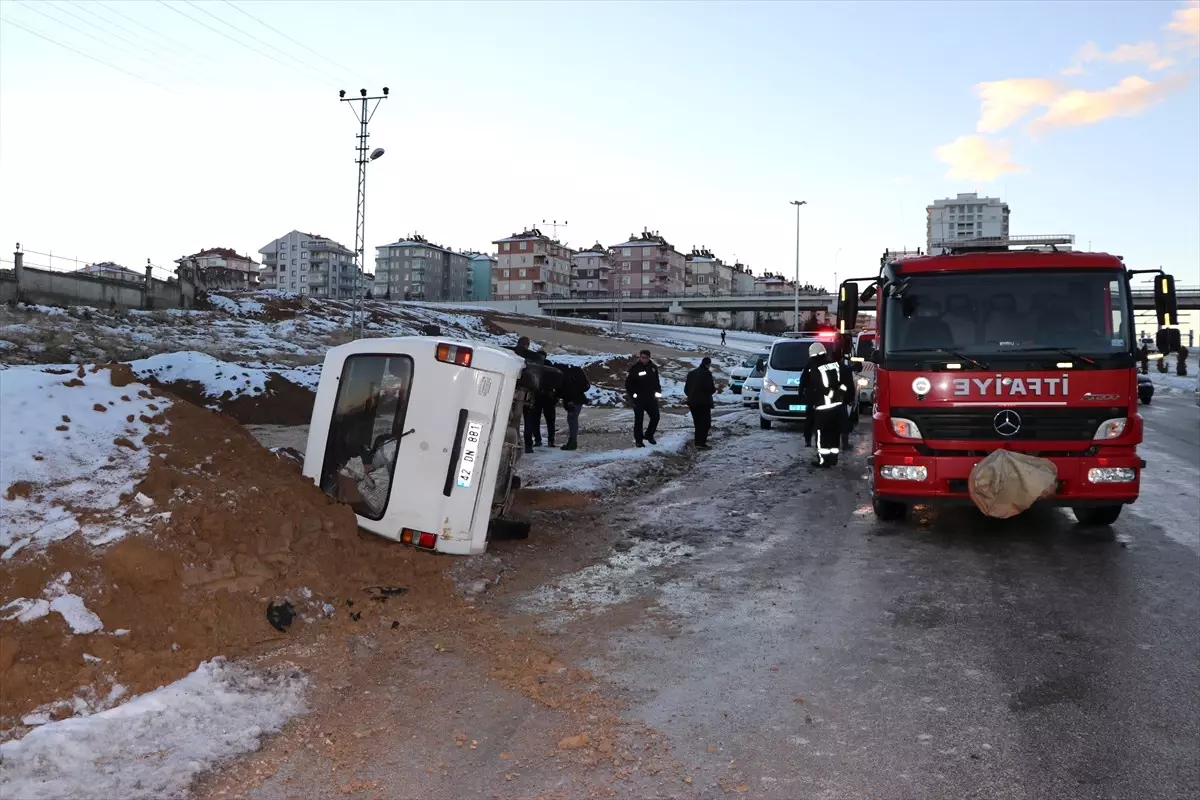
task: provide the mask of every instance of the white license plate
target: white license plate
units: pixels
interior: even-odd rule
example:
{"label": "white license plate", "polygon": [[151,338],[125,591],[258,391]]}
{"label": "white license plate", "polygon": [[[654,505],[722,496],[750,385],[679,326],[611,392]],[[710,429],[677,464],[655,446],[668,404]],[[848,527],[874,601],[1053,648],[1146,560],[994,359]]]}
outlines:
{"label": "white license plate", "polygon": [[464,438],[456,485],[461,488],[470,488],[480,449],[480,443],[482,432],[483,423],[472,422],[468,424]]}

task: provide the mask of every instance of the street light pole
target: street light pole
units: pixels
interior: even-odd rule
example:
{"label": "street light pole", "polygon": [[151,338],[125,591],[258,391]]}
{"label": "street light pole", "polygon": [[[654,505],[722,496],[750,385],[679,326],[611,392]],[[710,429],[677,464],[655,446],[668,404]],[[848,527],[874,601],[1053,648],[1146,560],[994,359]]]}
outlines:
{"label": "street light pole", "polygon": [[[365,316],[362,304],[363,282],[363,251],[365,247],[365,208],[366,172],[367,164],[385,154],[383,148],[377,148],[368,154],[368,124],[377,109],[380,102],[388,97],[389,91],[388,87],[384,87],[381,96],[368,97],[366,89],[360,89],[360,98],[347,98],[344,90],[339,91],[339,97],[342,102],[348,102],[360,125],[357,150],[358,180],[354,258],[354,302],[352,308],[352,325],[355,329],[355,338],[362,338],[365,321]],[[354,101],[361,98],[361,112],[355,109]]]}
{"label": "street light pole", "polygon": [[795,271],[794,294],[794,331],[799,332],[800,328],[799,311],[799,274],[800,252],[800,207],[807,204],[807,201],[796,201],[794,200],[789,202],[797,208],[796,221],[796,250]]}
{"label": "street light pole", "polygon": [[838,268],[838,258],[842,249],[840,246],[835,253],[835,282],[835,294],[839,285],[838,280],[839,275]]}

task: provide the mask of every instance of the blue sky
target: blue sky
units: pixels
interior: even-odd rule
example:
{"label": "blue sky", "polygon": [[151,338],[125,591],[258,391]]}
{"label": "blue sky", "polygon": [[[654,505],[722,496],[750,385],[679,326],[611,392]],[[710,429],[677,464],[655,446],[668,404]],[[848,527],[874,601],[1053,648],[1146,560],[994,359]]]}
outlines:
{"label": "blue sky", "polygon": [[[1200,9],[1193,3],[438,3],[101,0],[2,0],[0,29],[0,241],[29,249],[139,266],[217,245],[252,251],[295,227],[353,243],[356,121],[337,101],[337,88],[392,89],[371,125],[371,143],[388,151],[369,171],[367,243],[375,246],[414,232],[455,248],[491,249],[490,241],[547,218],[570,221],[560,235],[573,245],[612,244],[645,227],[660,231],[682,250],[704,244],[723,258],[792,274],[796,218],[788,200],[801,199],[802,280],[832,286],[835,264],[841,275],[872,273],[883,248],[924,245],[924,206],[934,199],[976,189],[1011,203],[1013,233],[1075,233],[1081,245],[1123,254],[1130,265],[1168,267],[1185,283],[1200,283]],[[64,49],[66,44],[141,77],[134,77]],[[200,21],[268,54],[286,67],[204,27]],[[242,11],[332,60],[318,59]]]}

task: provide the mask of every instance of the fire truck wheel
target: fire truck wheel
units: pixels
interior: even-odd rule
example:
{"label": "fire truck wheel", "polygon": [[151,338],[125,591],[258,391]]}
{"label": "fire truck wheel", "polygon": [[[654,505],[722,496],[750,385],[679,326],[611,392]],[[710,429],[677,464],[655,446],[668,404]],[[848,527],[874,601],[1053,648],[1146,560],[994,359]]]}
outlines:
{"label": "fire truck wheel", "polygon": [[1121,505],[1093,507],[1077,507],[1072,510],[1080,525],[1087,526],[1105,526],[1113,524],[1118,518],[1122,509]]}
{"label": "fire truck wheel", "polygon": [[881,521],[903,521],[907,515],[908,508],[906,504],[877,498],[873,498],[872,503],[874,515]]}

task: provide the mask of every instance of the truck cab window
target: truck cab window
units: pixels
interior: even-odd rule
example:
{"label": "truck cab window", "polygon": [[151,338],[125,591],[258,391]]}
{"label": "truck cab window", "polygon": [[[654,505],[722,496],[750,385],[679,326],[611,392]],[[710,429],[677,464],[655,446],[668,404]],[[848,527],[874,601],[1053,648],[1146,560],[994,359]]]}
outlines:
{"label": "truck cab window", "polygon": [[359,515],[376,520],[381,519],[386,511],[413,378],[413,362],[410,357],[399,355],[354,355],[345,361],[330,426],[319,484],[325,492],[339,501],[351,504]]}

